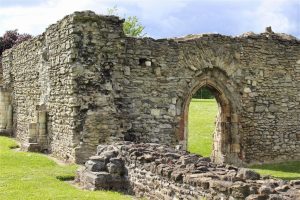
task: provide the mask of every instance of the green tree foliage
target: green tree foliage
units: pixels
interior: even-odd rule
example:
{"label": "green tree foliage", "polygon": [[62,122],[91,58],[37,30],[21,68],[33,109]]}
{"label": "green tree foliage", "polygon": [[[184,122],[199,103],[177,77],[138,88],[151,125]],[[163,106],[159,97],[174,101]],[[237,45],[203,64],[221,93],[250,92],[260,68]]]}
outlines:
{"label": "green tree foliage", "polygon": [[213,99],[214,97],[214,96],[210,90],[208,88],[204,87],[202,88],[200,88],[193,96],[193,98],[202,99]]}
{"label": "green tree foliage", "polygon": [[[142,37],[146,35],[144,32],[145,27],[140,23],[138,18],[135,16],[128,16],[130,17],[125,17],[125,21],[123,24],[123,30],[126,35],[131,36],[138,37]],[[119,16],[118,11],[118,10],[117,6],[115,6],[112,8],[107,9],[107,14],[110,15],[114,15]]]}
{"label": "green tree foliage", "polygon": [[131,36],[141,37],[145,36],[145,33],[143,33],[145,27],[140,24],[137,17],[135,16],[128,16],[123,24],[123,29],[125,34]]}

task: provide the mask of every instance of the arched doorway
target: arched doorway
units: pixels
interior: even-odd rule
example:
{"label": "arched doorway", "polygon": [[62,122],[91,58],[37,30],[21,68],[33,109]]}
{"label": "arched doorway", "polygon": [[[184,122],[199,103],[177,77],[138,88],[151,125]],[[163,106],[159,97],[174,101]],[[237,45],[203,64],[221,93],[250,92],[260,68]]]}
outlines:
{"label": "arched doorway", "polygon": [[189,132],[188,127],[188,123],[189,105],[191,101],[194,94],[201,88],[206,87],[211,91],[215,98],[217,102],[218,106],[218,110],[215,123],[215,128],[213,138],[213,144],[211,156],[212,161],[218,163],[232,163],[239,164],[241,161],[243,156],[240,144],[240,136],[238,130],[239,123],[238,114],[238,104],[237,95],[235,95],[233,91],[234,87],[232,84],[222,72],[218,71],[210,71],[202,76],[197,78],[192,84],[193,85],[189,90],[184,100],[183,105],[182,113],[179,130],[179,139],[184,148],[187,149],[188,143],[188,136]]}

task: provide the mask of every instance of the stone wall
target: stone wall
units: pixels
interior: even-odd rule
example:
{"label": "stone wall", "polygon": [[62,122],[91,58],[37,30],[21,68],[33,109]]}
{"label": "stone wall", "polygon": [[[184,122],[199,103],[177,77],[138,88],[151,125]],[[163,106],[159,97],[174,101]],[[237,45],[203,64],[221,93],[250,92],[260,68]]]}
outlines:
{"label": "stone wall", "polygon": [[218,163],[227,162],[239,164],[254,162],[272,162],[284,160],[300,160],[300,41],[290,36],[269,32],[258,34],[249,33],[238,37],[232,37],[215,34],[192,35],[182,38],[166,39],[138,38],[126,37],[122,31],[122,20],[112,16],[101,16],[89,11],[68,15],[56,24],[49,27],[44,34],[5,52],[3,57],[4,79],[4,86],[12,91],[15,135],[23,141],[28,141],[29,124],[37,121],[36,111],[40,109],[47,112],[47,132],[41,145],[59,157],[83,163],[90,155],[94,155],[97,144],[121,140],[162,143],[172,145],[182,144],[185,149],[188,135],[187,118],[188,108],[191,97],[199,88],[207,86],[214,92],[220,108],[214,140],[213,160]]}
{"label": "stone wall", "polygon": [[288,182],[265,177],[261,178],[256,172],[243,168],[237,168],[231,165],[218,165],[210,162],[210,158],[204,158],[197,155],[189,154],[184,151],[179,151],[163,145],[155,144],[137,144],[127,142],[111,145],[99,145],[97,151],[97,155],[92,157],[85,163],[85,167],[79,170],[77,176],[76,180],[84,189],[97,190],[107,189],[121,191],[141,197],[160,200],[165,199],[174,199],[183,200],[187,199],[226,200],[272,200],[296,200],[300,195],[300,180]]}
{"label": "stone wall", "polygon": [[[107,142],[109,137],[115,141],[123,137],[119,134],[121,121],[116,107],[116,102],[119,97],[120,87],[115,79],[121,75],[122,66],[120,63],[120,52],[124,51],[124,41],[120,39],[125,37],[122,31],[122,21],[116,17],[98,16],[88,12],[74,17],[75,31],[74,35],[75,39],[74,46],[74,50],[76,55],[75,62],[72,69],[74,73],[73,80],[76,85],[74,96],[76,99],[76,129],[77,133],[74,136],[74,143],[76,144],[75,155],[78,160],[84,160],[94,153],[98,144]],[[117,139],[112,138],[119,137]]]}
{"label": "stone wall", "polygon": [[51,152],[56,156],[62,159],[74,161],[73,134],[74,120],[72,103],[74,90],[73,82],[70,71],[72,60],[72,53],[71,48],[73,43],[71,18],[70,16],[65,18],[56,24],[50,26],[45,33],[4,52],[3,57],[4,86],[11,91],[13,110],[13,125],[14,135],[22,142],[22,148],[35,151],[47,151]]}

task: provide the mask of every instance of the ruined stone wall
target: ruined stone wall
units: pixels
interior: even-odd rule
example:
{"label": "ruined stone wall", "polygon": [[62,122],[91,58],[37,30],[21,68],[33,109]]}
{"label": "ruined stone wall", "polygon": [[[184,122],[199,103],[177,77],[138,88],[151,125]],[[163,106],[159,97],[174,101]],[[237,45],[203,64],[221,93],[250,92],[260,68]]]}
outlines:
{"label": "ruined stone wall", "polygon": [[135,144],[128,142],[124,142],[111,145],[99,145],[97,149],[97,155],[93,156],[85,163],[85,167],[78,170],[76,181],[86,189],[93,190],[112,190],[124,192],[149,199],[165,200],[174,199],[184,200],[187,199],[227,200],[231,199],[238,200],[251,200],[256,199],[269,200],[273,199],[284,200],[297,200],[300,195],[300,181],[293,181],[289,182],[265,177],[261,178],[259,174],[248,169],[235,167],[231,165],[219,165],[210,162],[209,158],[205,158],[174,149],[160,144],[144,144],[146,143]]}
{"label": "ruined stone wall", "polygon": [[[300,107],[299,90],[299,53],[300,49],[298,40],[286,40],[276,34],[265,34],[234,38],[218,35],[205,35],[182,39],[153,41],[148,39],[140,40],[129,40],[127,46],[133,52],[127,56],[131,72],[128,85],[124,85],[124,94],[131,96],[131,109],[128,116],[137,116],[132,121],[132,130],[142,141],[175,143],[181,140],[186,140],[186,135],[182,135],[183,130],[181,122],[188,107],[184,106],[196,87],[204,82],[212,82],[212,86],[219,90],[221,94],[229,100],[223,104],[230,104],[230,110],[222,111],[226,113],[222,119],[222,126],[229,126],[229,131],[224,135],[223,142],[226,147],[222,151],[236,159],[235,152],[238,158],[247,161],[267,161],[299,159],[299,111]],[[151,68],[137,63],[141,57],[152,62]],[[180,136],[175,137],[174,133]]]}
{"label": "ruined stone wall", "polygon": [[120,140],[127,140],[139,142],[154,142],[172,145],[181,144],[185,147],[188,135],[187,124],[188,105],[192,96],[200,87],[207,86],[213,90],[220,107],[220,114],[218,118],[218,128],[215,136],[213,158],[216,162],[230,162],[234,163],[291,160],[300,160],[300,41],[292,37],[268,32],[261,34],[250,34],[237,37],[231,37],[214,34],[195,35],[182,38],[168,39],[134,38],[126,37],[122,31],[122,20],[112,16],[101,16],[89,11],[77,12],[64,18],[56,24],[49,27],[44,34],[5,52],[3,60],[5,86],[11,89],[13,98],[15,134],[24,141],[28,134],[28,124],[34,119],[37,106],[47,111],[47,144],[50,150],[60,157],[83,162],[94,153],[97,144]]}
{"label": "ruined stone wall", "polygon": [[123,68],[120,64],[120,53],[124,47],[124,39],[121,42],[121,38],[124,38],[124,33],[122,31],[122,21],[116,17],[98,16],[91,12],[87,12],[74,17],[75,31],[75,51],[76,55],[75,63],[73,67],[74,75],[73,79],[77,86],[74,94],[77,100],[76,133],[74,137],[74,143],[77,145],[75,154],[78,160],[84,160],[94,153],[98,144],[108,142],[108,139],[115,140],[120,140],[119,130],[121,121],[119,119],[115,103],[120,95],[118,94],[121,86],[115,81],[121,73],[119,71]]}
{"label": "ruined stone wall", "polygon": [[[61,159],[74,160],[73,151],[73,127],[75,127],[73,117],[73,84],[70,72],[70,64],[72,61],[71,45],[73,44],[71,18],[67,17],[56,24],[49,27],[43,35],[38,36],[31,40],[24,42],[10,50],[4,52],[3,58],[4,78],[4,86],[11,91],[13,108],[14,135],[20,140],[24,149],[34,150],[49,151]],[[42,117],[40,112],[47,112],[47,124],[40,123]],[[42,131],[43,127],[47,129],[46,133]]]}

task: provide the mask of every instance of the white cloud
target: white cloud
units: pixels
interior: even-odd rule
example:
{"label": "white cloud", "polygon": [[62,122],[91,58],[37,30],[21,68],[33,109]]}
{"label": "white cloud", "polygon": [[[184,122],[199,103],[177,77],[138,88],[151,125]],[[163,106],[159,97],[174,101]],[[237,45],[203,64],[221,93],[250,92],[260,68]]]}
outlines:
{"label": "white cloud", "polygon": [[[293,32],[297,31],[297,23],[299,23],[296,19],[292,19],[287,16],[287,15],[289,11],[285,9],[287,5],[293,5],[293,4],[297,5],[297,0],[262,0],[257,8],[253,11],[247,11],[246,14],[247,15],[249,20],[245,23],[249,28],[250,26],[252,31],[260,32],[264,31],[265,27],[270,26],[272,26],[272,29],[276,32],[282,32],[286,33]],[[296,8],[293,9],[299,9],[298,11],[300,12],[300,7]],[[298,6],[300,6],[300,4],[298,1]]]}
{"label": "white cloud", "polygon": [[64,17],[65,15],[70,14],[75,11],[89,10],[93,10],[97,12],[105,13],[108,7],[112,7],[113,3],[112,1],[104,0],[47,0],[43,2],[43,3],[26,7],[17,5],[8,7],[0,7],[0,35],[2,35],[6,30],[17,29],[21,32],[25,32],[33,34],[39,34],[43,32],[47,26],[54,23],[58,20]]}
{"label": "white cloud", "polygon": [[[185,29],[185,23],[183,19],[177,14],[185,7],[186,7],[189,1],[173,0],[162,0],[160,1],[148,1],[146,3],[142,1],[138,3],[141,10],[141,21],[146,23],[144,24],[152,23],[156,30],[152,30],[152,36],[157,38],[161,35],[169,36],[178,34],[176,33],[181,31],[179,30]],[[148,27],[146,25],[146,33]]]}
{"label": "white cloud", "polygon": [[[298,29],[300,29],[299,19],[294,19],[287,15],[288,11],[286,5],[296,5],[300,6],[299,0],[228,0],[208,0],[204,1],[190,0],[30,0],[30,4],[23,5],[13,4],[11,0],[0,0],[0,36],[7,30],[19,29],[19,32],[24,32],[36,35],[44,32],[47,27],[65,16],[75,11],[92,10],[98,13],[106,13],[107,9],[117,5],[120,16],[128,15],[126,16],[137,15],[142,24],[146,26],[146,32],[152,36],[157,37],[179,35],[187,30],[191,30],[195,33],[206,32],[213,32],[208,28],[214,28],[219,27],[218,31],[224,34],[228,34],[229,29],[231,34],[248,31],[263,32],[264,28],[271,25],[275,32],[282,32],[300,34]],[[210,20],[215,16],[211,14],[215,12],[213,5],[224,6],[225,11],[227,5],[237,5],[235,10],[225,13],[228,17],[224,16],[224,19],[235,19],[226,23],[227,30],[223,28],[224,24],[212,24],[216,26],[207,23],[221,23],[222,19],[216,12],[216,20]],[[185,18],[182,18],[182,12],[189,12],[190,8],[195,8],[196,5],[202,8],[200,14],[196,9]],[[5,8],[5,2],[10,3]],[[40,3],[35,4],[35,1]],[[205,9],[206,5],[208,9]]]}
{"label": "white cloud", "polygon": [[[8,7],[2,7],[6,4],[1,2],[0,13],[0,36],[7,30],[17,29],[21,32],[24,32],[36,35],[42,33],[49,25],[54,23],[68,14],[70,14],[75,11],[92,10],[98,13],[107,13],[107,8],[111,8],[115,5],[118,5],[118,12],[120,16],[131,15],[138,15],[142,22],[145,21],[150,22],[155,22],[161,26],[166,32],[170,27],[168,22],[180,21],[180,19],[170,15],[172,13],[179,10],[186,5],[186,3],[191,0],[124,0],[120,1],[104,0],[45,0],[38,4],[34,5],[28,5],[24,6],[18,5],[11,5]],[[127,9],[125,5],[130,5],[137,9]]]}

